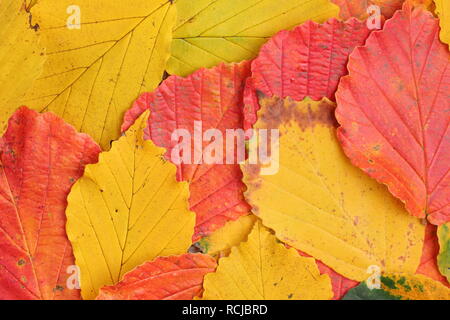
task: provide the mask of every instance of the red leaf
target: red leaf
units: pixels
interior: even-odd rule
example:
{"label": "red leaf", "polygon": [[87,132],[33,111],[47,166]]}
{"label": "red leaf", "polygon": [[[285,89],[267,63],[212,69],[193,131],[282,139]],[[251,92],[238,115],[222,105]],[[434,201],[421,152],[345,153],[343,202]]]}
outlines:
{"label": "red leaf", "polygon": [[421,218],[427,217],[432,224],[440,224],[450,221],[450,135],[449,131],[450,111],[450,56],[447,46],[441,43],[438,38],[439,24],[432,14],[418,7],[414,9],[408,2],[401,11],[397,11],[393,18],[387,21],[383,31],[372,33],[367,42],[366,46],[356,49],[349,59],[349,76],[342,79],[336,96],[338,104],[336,115],[341,126],[337,132],[345,152],[355,165],[361,168],[372,177],[387,185],[393,195],[405,202],[407,210],[413,215]]}
{"label": "red leaf", "polygon": [[245,124],[246,128],[256,121],[256,113],[259,108],[254,92],[260,91],[267,96],[277,96],[283,98],[290,97],[298,102],[308,96],[315,100],[321,100],[324,96],[334,101],[334,95],[340,78],[348,73],[346,67],[349,55],[355,47],[363,45],[370,32],[365,23],[352,18],[346,22],[330,19],[324,25],[309,21],[289,31],[285,30],[280,32],[270,39],[261,49],[259,55],[252,63],[252,78],[247,84],[245,99]]}
{"label": "red leaf", "polygon": [[[340,300],[348,291],[359,284],[359,282],[349,279],[336,272],[332,269],[319,260],[316,260],[316,263],[321,274],[327,274],[330,278],[332,286],[333,294],[334,292],[333,300]],[[311,256],[299,250],[296,251],[301,255],[307,257],[311,257]]]}
{"label": "red leaf", "polygon": [[[185,129],[192,135],[192,154],[194,154],[194,121],[202,121],[202,134],[209,129],[215,128],[221,131],[225,140],[225,129],[238,129],[243,127],[243,92],[245,81],[249,74],[249,62],[245,61],[239,64],[223,64],[211,69],[201,69],[186,78],[171,76],[160,85],[154,92],[143,94],[126,114],[122,130],[126,130],[145,109],[151,109],[146,135],[157,145],[167,149],[166,157],[170,160],[172,150],[179,141],[172,141],[171,136],[175,129]],[[241,181],[242,173],[238,164],[180,164],[177,171],[178,179],[190,182],[190,206],[197,216],[194,241],[205,235],[209,234],[222,226],[229,220],[235,220],[242,215],[249,213],[250,207],[244,200],[243,193],[245,186]],[[204,147],[210,142],[202,142]]]}
{"label": "red leaf", "polygon": [[71,246],[65,231],[66,216],[65,218],[66,198],[72,185],[83,173],[85,165],[97,161],[100,148],[88,135],[78,133],[61,119],[50,113],[40,114],[23,107],[11,117],[7,131],[0,141],[1,165],[0,190],[1,194],[0,215],[0,299],[80,299],[79,290],[71,290],[66,287],[67,274],[66,270],[69,265],[75,265]]}
{"label": "red leaf", "polygon": [[433,225],[428,223],[425,232],[425,236],[422,255],[420,263],[416,273],[421,274],[440,282],[450,288],[450,285],[447,280],[440,272],[438,268],[437,261],[437,256],[439,253],[439,244],[437,236],[437,227]]}
{"label": "red leaf", "polygon": [[186,254],[178,256],[162,257],[150,262],[147,262],[124,275],[123,279],[115,285],[101,288],[97,300],[190,300],[202,293],[203,283],[203,279],[206,274],[210,272],[214,272],[216,268],[216,262],[212,257],[202,254]]}

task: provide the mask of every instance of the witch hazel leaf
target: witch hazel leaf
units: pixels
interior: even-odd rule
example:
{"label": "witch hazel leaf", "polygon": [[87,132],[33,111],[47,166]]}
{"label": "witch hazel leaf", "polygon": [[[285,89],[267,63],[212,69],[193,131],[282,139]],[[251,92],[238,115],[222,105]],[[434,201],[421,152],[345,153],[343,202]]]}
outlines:
{"label": "witch hazel leaf", "polygon": [[186,182],[176,182],[176,167],[164,159],[164,149],[156,147],[149,141],[143,141],[143,131],[148,115],[147,111],[124,134],[119,140],[113,143],[111,150],[100,154],[98,163],[87,166],[84,174],[73,187],[68,197],[67,218],[67,232],[73,247],[76,261],[81,273],[81,292],[84,299],[94,299],[101,287],[118,283],[126,273],[141,264],[157,257],[185,253],[191,245],[195,216],[188,209],[188,186]]}
{"label": "witch hazel leaf", "polygon": [[[263,165],[248,163],[242,165],[244,176],[243,180],[248,189],[245,193],[245,197],[252,207],[252,211],[261,218],[264,224],[275,231],[277,238],[293,247],[302,251],[321,261],[341,275],[352,280],[362,281],[367,277],[367,269],[374,264],[383,270],[414,273],[419,263],[424,233],[424,227],[419,220],[408,215],[399,201],[392,197],[383,185],[379,184],[352,165],[340,148],[335,132],[337,124],[334,118],[335,104],[326,99],[322,101],[313,101],[308,98],[299,103],[290,99],[268,98],[260,98],[261,109],[258,113],[258,121],[254,127],[256,133],[261,129],[278,132],[279,140],[274,149],[272,159],[278,163],[278,171],[271,175],[262,175]],[[267,142],[271,151],[272,144]]]}
{"label": "witch hazel leaf", "polygon": [[[145,137],[151,139],[156,145],[167,149],[166,158],[178,164],[177,179],[190,182],[190,207],[196,214],[195,241],[221,227],[228,221],[249,213],[249,207],[242,195],[245,187],[241,181],[242,173],[236,160],[237,139],[233,138],[227,139],[227,130],[237,130],[243,128],[243,105],[242,98],[245,81],[250,73],[249,62],[245,61],[238,64],[222,64],[211,69],[200,69],[188,77],[170,76],[153,92],[143,94],[126,114],[122,128],[124,131],[146,108],[151,110]],[[206,161],[207,147],[211,144],[211,139],[204,139],[206,132],[212,129],[222,136],[224,151],[219,161]],[[229,140],[234,147],[232,151],[225,147]],[[181,147],[179,148],[180,140],[171,138],[180,133]],[[181,160],[172,159],[173,154]],[[188,157],[184,158],[183,151]],[[184,139],[184,134],[189,135]]]}
{"label": "witch hazel leaf", "polygon": [[450,56],[447,46],[440,42],[438,36],[439,29],[438,20],[422,8],[412,6],[407,2],[402,10],[397,12],[394,17],[386,22],[383,31],[372,33],[364,47],[357,48],[351,56],[348,66],[349,76],[342,79],[336,95],[338,104],[336,115],[341,126],[338,131],[339,139],[345,152],[354,164],[362,169],[370,176],[387,185],[391,193],[405,203],[407,209],[413,216],[421,218],[427,217],[430,222],[437,225],[450,221],[450,135],[449,124],[450,120],[448,92],[450,92]]}
{"label": "witch hazel leaf", "polygon": [[230,256],[220,259],[216,272],[205,275],[203,299],[208,300],[222,299],[229,300],[315,300],[329,300],[333,295],[331,288],[330,279],[325,275],[320,275],[314,259],[300,256],[294,248],[288,249],[281,243],[258,221],[255,225],[246,242],[242,243],[237,247],[233,247]]}
{"label": "witch hazel leaf", "polygon": [[437,257],[437,261],[439,269],[442,275],[446,277],[446,278],[450,283],[450,223],[448,223],[443,225],[438,228],[439,250],[439,254]]}
{"label": "witch hazel leaf", "polygon": [[364,282],[349,291],[343,300],[450,300],[450,289],[440,283],[422,275],[416,275],[400,273],[383,274],[380,279],[380,288],[369,288],[366,282]]}
{"label": "witch hazel leaf", "polygon": [[170,74],[185,76],[202,67],[212,67],[222,62],[235,62],[254,58],[262,44],[270,37],[280,30],[289,29],[308,20],[323,22],[329,18],[338,16],[338,7],[327,0],[243,0],[239,1],[219,0],[177,0],[178,17],[174,30],[171,54],[167,68]]}
{"label": "witch hazel leaf", "polygon": [[205,275],[216,270],[216,261],[211,256],[202,254],[185,254],[177,256],[160,257],[141,265],[124,275],[123,279],[115,285],[101,288],[96,300],[190,300],[197,296],[201,295],[203,288],[203,280]]}
{"label": "witch hazel leaf", "polygon": [[364,19],[371,15],[372,10],[367,10],[372,6],[376,6],[380,8],[380,13],[386,18],[391,18],[395,12],[397,10],[401,9],[402,5],[405,0],[330,0],[334,3],[340,8],[340,12],[339,17],[344,20],[353,17],[360,19]]}
{"label": "witch hazel leaf", "polygon": [[71,246],[65,231],[66,218],[64,213],[66,208],[66,198],[74,182],[83,174],[84,166],[97,161],[100,147],[87,135],[78,133],[61,119],[51,113],[39,114],[22,106],[10,119],[7,131],[0,141],[0,192],[2,196],[0,211],[0,300],[18,299],[22,300],[37,299],[80,299],[80,291],[68,285],[68,268],[75,265]]}
{"label": "witch hazel leaf", "polygon": [[228,221],[225,225],[208,236],[203,237],[197,244],[204,254],[205,253],[214,256],[228,256],[232,247],[238,246],[242,242],[246,241],[248,236],[253,228],[258,219],[255,215],[252,214],[243,216],[234,221]]}
{"label": "witch hazel leaf", "polygon": [[348,73],[346,68],[348,57],[355,47],[363,45],[371,31],[368,28],[366,23],[353,19],[343,22],[335,19],[331,19],[323,24],[319,24],[309,21],[289,31],[284,29],[273,37],[262,47],[258,56],[252,63],[252,77],[247,81],[244,100],[246,109],[245,116],[245,127],[247,128],[256,122],[256,113],[259,108],[256,95],[260,92],[266,96],[275,96],[283,98],[289,97],[300,102],[307,96],[315,100],[320,100],[325,97],[333,100],[340,78]]}
{"label": "witch hazel leaf", "polygon": [[[331,281],[332,288],[333,294],[333,300],[339,300],[352,288],[358,285],[359,282],[349,279],[336,272],[332,269],[319,260],[315,260],[320,273],[320,274],[324,274],[328,275]],[[306,257],[311,257],[311,256],[297,249],[297,251],[300,255]]]}
{"label": "witch hazel leaf", "polygon": [[441,41],[450,44],[450,2],[446,0],[434,0],[436,7],[436,12],[439,17],[440,21],[441,30],[440,33],[440,37]]}
{"label": "witch hazel leaf", "polygon": [[105,0],[79,0],[74,3],[70,0],[39,0],[31,9],[33,19],[32,23],[38,25],[43,44],[47,49],[48,58],[45,64],[43,73],[23,99],[24,103],[37,110],[47,110],[55,112],[81,131],[89,134],[105,149],[109,149],[111,141],[119,137],[123,115],[140,93],[152,90],[160,83],[170,51],[171,36],[176,17],[175,5],[169,0],[135,0],[131,6],[127,2],[116,3]]}
{"label": "witch hazel leaf", "polygon": [[437,226],[427,223],[425,231],[425,235],[420,263],[418,268],[415,274],[421,274],[441,283],[450,288],[450,285],[446,278],[440,273],[438,263],[439,258],[438,257],[440,247],[439,245],[437,231]]}
{"label": "witch hazel leaf", "polygon": [[34,80],[38,78],[42,71],[45,60],[44,50],[43,46],[39,44],[40,36],[30,27],[29,18],[29,14],[26,10],[22,1],[12,0],[2,0],[0,4],[0,23],[2,27],[0,30],[0,62],[0,99],[0,127],[2,131],[6,125],[8,119],[17,107],[21,106],[20,101],[32,85]]}

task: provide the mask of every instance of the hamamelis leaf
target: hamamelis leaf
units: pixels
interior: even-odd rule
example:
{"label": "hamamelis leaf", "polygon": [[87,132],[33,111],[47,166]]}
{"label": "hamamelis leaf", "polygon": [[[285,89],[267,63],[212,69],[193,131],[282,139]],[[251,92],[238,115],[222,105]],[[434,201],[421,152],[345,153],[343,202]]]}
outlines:
{"label": "hamamelis leaf", "polygon": [[65,231],[66,217],[64,213],[67,205],[66,198],[74,182],[83,174],[84,166],[97,161],[100,148],[91,138],[84,134],[77,133],[74,128],[53,114],[49,113],[41,114],[23,107],[14,113],[10,120],[6,133],[0,140],[0,192],[2,196],[0,206],[0,300],[16,299],[20,300],[37,299],[80,299],[80,293],[70,280],[71,273],[69,268],[75,264],[71,246]]}
{"label": "hamamelis leaf", "polygon": [[449,124],[450,120],[448,92],[450,92],[450,54],[447,46],[439,41],[439,24],[432,14],[420,7],[413,7],[407,2],[402,10],[397,12],[392,19],[387,21],[382,31],[370,35],[364,47],[356,48],[348,63],[349,75],[341,80],[336,97],[338,105],[336,115],[341,126],[338,131],[339,139],[347,156],[351,159],[352,163],[364,170],[368,175],[387,185],[391,193],[404,202],[408,211],[414,216],[421,218],[427,217],[430,222],[437,225],[450,221],[450,137]]}
{"label": "hamamelis leaf", "polygon": [[236,62],[255,57],[260,47],[267,39],[280,30],[289,29],[308,20],[313,20],[317,22],[322,22],[332,17],[337,17],[339,8],[327,0],[242,0],[238,1],[220,0],[177,0],[178,16],[174,30],[171,54],[167,67],[170,74],[185,76],[202,67],[212,67],[221,62]]}
{"label": "hamamelis leaf", "polygon": [[450,300],[450,289],[440,283],[433,280],[422,275],[399,274],[386,274],[381,276],[380,281],[380,289],[374,288],[369,288],[365,282],[361,283],[358,287],[351,289],[343,299],[346,300]]}
{"label": "hamamelis leaf", "polygon": [[319,300],[331,299],[332,295],[330,280],[328,276],[320,274],[313,258],[302,257],[293,249],[288,249],[282,244],[278,242],[274,235],[258,221],[249,236],[247,241],[242,243],[237,247],[232,248],[230,256],[220,259],[216,272],[207,274],[204,280],[204,300],[220,299],[239,300],[305,300],[310,299]]}
{"label": "hamamelis leaf", "polygon": [[436,7],[436,12],[438,15],[440,19],[440,27],[441,25],[440,37],[441,41],[446,42],[444,43],[450,44],[450,2],[445,0],[434,0]]}
{"label": "hamamelis leaf", "polygon": [[[151,110],[145,137],[152,140],[156,145],[167,149],[166,158],[172,161],[172,153],[189,155],[189,159],[178,164],[177,176],[179,180],[190,182],[190,207],[196,214],[195,241],[221,227],[228,221],[233,220],[249,213],[249,207],[242,195],[245,187],[241,181],[242,173],[237,162],[237,139],[227,137],[227,130],[243,129],[243,92],[245,81],[250,74],[250,62],[244,61],[238,64],[221,64],[215,68],[198,70],[188,77],[170,76],[153,92],[143,94],[126,113],[122,130],[126,130],[141,113],[148,109]],[[204,133],[212,129],[223,137],[219,147],[224,150],[219,158],[220,162],[212,161],[208,163],[206,159],[206,150],[211,141],[204,138]],[[174,152],[180,141],[186,142],[187,146],[183,152]],[[180,137],[174,140],[173,135],[181,130],[188,134],[188,138]],[[227,147],[228,142],[235,150]],[[195,161],[198,153],[200,162]],[[227,164],[228,155],[231,161]]]}
{"label": "hamamelis leaf", "polygon": [[437,261],[439,269],[442,275],[446,277],[450,283],[450,223],[448,223],[443,225],[438,228],[439,250],[439,254],[437,257]]}
{"label": "hamamelis leaf", "polygon": [[105,149],[109,149],[111,141],[119,137],[124,112],[142,92],[152,90],[160,83],[170,51],[170,45],[176,13],[174,4],[168,0],[136,0],[132,2],[116,2],[105,0],[79,0],[74,2],[70,0],[39,0],[31,9],[33,24],[39,25],[39,32],[48,55],[42,74],[22,101],[37,110],[47,110],[55,112],[81,131],[89,134]]}
{"label": "hamamelis leaf", "polygon": [[81,271],[81,290],[84,299],[93,299],[97,296],[99,288],[119,282],[124,274],[141,264],[160,256],[185,253],[190,246],[195,219],[194,214],[188,210],[188,186],[186,182],[176,182],[176,167],[164,159],[164,149],[156,147],[152,142],[143,140],[143,129],[146,124],[147,111],[118,141],[113,143],[111,150],[100,154],[98,163],[87,166],[84,174],[73,187],[68,197],[67,218],[67,232],[74,249],[77,264]]}
{"label": "hamamelis leaf", "polygon": [[97,300],[190,300],[197,296],[201,295],[203,288],[203,279],[205,275],[215,270],[216,266],[216,261],[211,256],[202,254],[185,254],[178,256],[160,257],[139,266],[126,274],[120,282],[115,285],[101,288]]}
{"label": "hamamelis leaf", "polygon": [[20,101],[41,73],[43,69],[43,65],[45,61],[44,48],[39,42],[40,38],[29,22],[29,18],[30,14],[27,12],[23,2],[16,0],[2,0],[0,3],[0,23],[2,27],[0,30],[0,92],[0,127],[1,131],[6,125],[8,119],[15,109],[21,106]]}
{"label": "hamamelis leaf", "polygon": [[244,174],[244,182],[248,188],[244,196],[252,206],[252,211],[261,218],[264,224],[273,229],[279,239],[321,261],[346,278],[360,281],[366,279],[369,266],[375,265],[384,270],[414,273],[419,263],[425,227],[418,220],[408,215],[399,201],[392,197],[384,186],[369,178],[360,170],[352,165],[340,148],[335,132],[337,124],[334,118],[335,105],[326,99],[318,102],[307,99],[301,102],[296,102],[290,99],[268,98],[261,97],[259,102],[261,107],[255,129],[279,130],[279,170],[272,175],[261,175],[261,165],[248,163],[242,166]]}

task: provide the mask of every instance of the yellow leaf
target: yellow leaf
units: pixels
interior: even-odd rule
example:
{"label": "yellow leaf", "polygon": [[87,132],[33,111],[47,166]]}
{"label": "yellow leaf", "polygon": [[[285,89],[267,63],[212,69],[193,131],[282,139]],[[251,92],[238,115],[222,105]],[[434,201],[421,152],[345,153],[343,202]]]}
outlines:
{"label": "yellow leaf", "polygon": [[436,8],[436,12],[439,16],[441,29],[440,36],[441,41],[450,44],[450,1],[448,0],[434,0],[435,2]]}
{"label": "yellow leaf", "polygon": [[261,45],[270,37],[280,30],[291,28],[308,20],[312,20],[321,23],[329,18],[338,16],[339,8],[327,0],[242,0],[238,1],[222,0],[178,0],[176,4],[178,9],[178,16],[176,26],[174,30],[172,48],[172,54],[168,62],[167,70],[171,74],[185,76],[202,67],[211,67],[223,61],[228,62],[235,62],[255,57]]}
{"label": "yellow leaf", "polygon": [[43,43],[47,49],[48,58],[42,75],[32,88],[24,101],[29,106],[40,111],[52,111],[65,119],[79,130],[89,134],[105,149],[110,149],[110,141],[119,137],[124,113],[141,92],[152,90],[160,83],[170,51],[171,34],[176,18],[175,6],[168,0],[138,0],[131,2],[119,2],[103,0],[79,0],[75,2],[68,0],[40,0],[32,8],[33,22],[39,25]]}
{"label": "yellow leaf", "polygon": [[202,238],[199,242],[199,246],[202,248],[202,252],[214,256],[220,255],[221,256],[227,256],[231,248],[240,244],[241,242],[246,241],[257,219],[253,214],[241,217],[237,220],[227,222],[224,227],[220,228],[210,235]]}
{"label": "yellow leaf", "polygon": [[437,257],[437,261],[439,270],[442,275],[446,277],[450,283],[450,222],[438,227],[437,233],[439,244],[439,253]]}
{"label": "yellow leaf", "polygon": [[31,28],[29,21],[29,14],[25,9],[25,4],[18,0],[0,0],[0,23],[2,27],[0,31],[0,129],[4,127],[11,114],[20,106],[20,101],[31,86],[34,80],[38,78],[42,71],[45,60],[44,49],[39,42],[39,37],[35,30]]}
{"label": "yellow leaf", "polygon": [[118,141],[113,143],[111,150],[100,154],[99,163],[86,166],[84,176],[76,182],[68,197],[67,218],[67,233],[73,247],[77,265],[81,271],[81,290],[84,299],[92,299],[97,296],[99,288],[117,283],[125,273],[148,260],[152,260],[157,257],[185,253],[190,246],[196,216],[188,210],[188,186],[186,182],[176,182],[176,166],[164,160],[165,149],[154,146],[152,142],[143,140],[143,131],[148,115],[147,111]]}
{"label": "yellow leaf", "polygon": [[261,108],[255,128],[279,129],[279,171],[273,175],[259,175],[259,165],[246,164],[242,166],[244,177],[248,190],[245,194],[246,198],[253,207],[253,212],[260,217],[265,225],[274,230],[279,239],[321,261],[342,275],[353,280],[363,281],[366,277],[369,266],[376,265],[385,271],[414,273],[419,265],[424,235],[424,227],[419,220],[408,215],[401,203],[391,196],[386,187],[377,183],[351,164],[342,151],[336,137],[334,113],[335,105],[326,99],[320,102],[307,99],[302,102],[296,102],[289,99],[267,98],[260,98]]}
{"label": "yellow leaf", "polygon": [[399,274],[396,273],[392,274],[387,274],[383,275],[381,285],[382,283],[382,289],[388,292],[392,295],[400,297],[401,300],[450,300],[450,289],[441,283],[425,276],[418,274]]}
{"label": "yellow leaf", "polygon": [[289,299],[296,300],[312,299],[317,300],[331,299],[333,295],[329,276],[320,274],[314,259],[300,256],[294,248],[288,249],[281,243],[258,221],[249,236],[247,242],[242,243],[237,247],[232,248],[230,256],[220,259],[216,272],[207,274],[204,280],[204,290],[203,299],[208,300],[220,299],[239,300],[285,300]]}

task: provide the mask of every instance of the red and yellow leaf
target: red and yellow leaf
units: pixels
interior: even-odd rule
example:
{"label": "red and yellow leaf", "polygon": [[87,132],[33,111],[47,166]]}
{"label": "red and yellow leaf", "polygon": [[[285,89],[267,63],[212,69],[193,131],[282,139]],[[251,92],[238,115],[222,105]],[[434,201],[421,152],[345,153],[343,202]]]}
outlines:
{"label": "red and yellow leaf", "polygon": [[137,267],[125,275],[123,279],[115,285],[102,287],[96,300],[190,300],[197,296],[201,295],[203,287],[203,279],[206,274],[215,271],[216,267],[216,261],[211,256],[202,254],[185,254],[177,256],[161,257]]}
{"label": "red and yellow leaf", "polygon": [[371,34],[364,47],[357,48],[351,56],[348,64],[349,76],[342,79],[336,96],[338,104],[336,115],[341,126],[338,132],[340,141],[347,156],[370,176],[387,185],[392,194],[404,202],[408,211],[414,216],[421,218],[427,217],[430,222],[437,225],[450,221],[450,133],[449,129],[450,115],[450,100],[448,96],[450,89],[450,56],[447,46],[439,41],[439,22],[430,13],[420,7],[413,7],[407,2],[402,10],[397,12],[394,17],[386,22],[383,31]]}
{"label": "red and yellow leaf", "polygon": [[354,19],[344,22],[334,19],[330,19],[325,24],[320,24],[310,21],[303,24],[290,31],[283,30],[270,39],[261,49],[259,55],[252,63],[252,76],[247,82],[244,99],[246,111],[245,116],[245,127],[248,128],[256,122],[256,113],[259,108],[255,92],[261,92],[266,96],[276,96],[282,98],[290,97],[294,100],[300,101],[307,97],[317,101],[325,97],[333,100],[340,78],[347,74],[346,65],[350,54],[356,46],[362,46],[370,33],[365,23]]}
{"label": "red and yellow leaf", "polygon": [[0,181],[1,202],[0,217],[0,299],[80,299],[79,290],[72,290],[66,287],[66,282],[69,276],[66,272],[68,266],[75,265],[71,245],[66,235],[65,227],[66,219],[64,212],[67,204],[66,198],[73,183],[83,174],[84,166],[97,161],[100,148],[88,135],[78,133],[61,119],[50,113],[40,114],[23,107],[11,117],[7,131],[0,141],[1,174]]}
{"label": "red and yellow leaf", "polygon": [[[170,160],[172,151],[178,141],[172,141],[171,136],[176,129],[186,129],[192,137],[191,146],[193,163],[196,148],[194,138],[194,121],[201,121],[202,126],[201,135],[208,129],[219,129],[225,138],[225,129],[238,129],[243,127],[243,105],[242,98],[245,81],[250,73],[249,62],[245,61],[239,64],[223,64],[211,69],[201,69],[186,78],[171,76],[158,88],[154,92],[143,94],[126,114],[122,130],[126,130],[141,113],[147,109],[151,110],[146,131],[146,138],[152,140],[156,145],[167,149],[166,157]],[[249,207],[242,196],[245,186],[241,181],[242,173],[238,164],[178,164],[177,179],[190,182],[190,206],[197,216],[194,241],[221,227],[228,221],[249,213]],[[203,149],[209,142],[203,142]]]}

